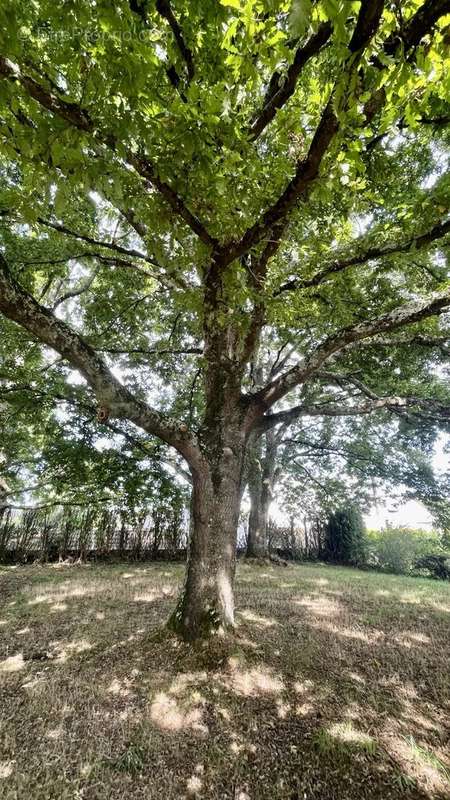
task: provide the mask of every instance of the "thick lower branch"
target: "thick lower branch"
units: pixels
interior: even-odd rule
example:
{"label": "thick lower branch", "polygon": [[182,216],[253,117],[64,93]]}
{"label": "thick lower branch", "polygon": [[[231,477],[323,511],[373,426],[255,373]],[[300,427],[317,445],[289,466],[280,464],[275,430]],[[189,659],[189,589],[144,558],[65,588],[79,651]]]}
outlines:
{"label": "thick lower branch", "polygon": [[255,422],[257,415],[262,416],[275,402],[283,397],[295,387],[303,383],[317,373],[331,357],[353,345],[382,333],[399,329],[418,322],[429,317],[438,316],[450,307],[450,288],[440,292],[436,292],[426,298],[406,303],[379,317],[372,320],[368,320],[349,327],[330,337],[322,343],[304,363],[294,366],[253,396],[249,411],[249,416],[256,411]]}
{"label": "thick lower branch", "polygon": [[192,466],[196,464],[198,456],[198,449],[194,439],[185,425],[155,410],[133,396],[131,392],[117,380],[97,352],[77,333],[67,324],[55,316],[53,312],[41,305],[17,283],[11,274],[6,260],[0,252],[0,310],[5,316],[19,324],[39,340],[56,351],[81,373],[94,392],[99,404],[114,416],[127,419],[176,448]]}

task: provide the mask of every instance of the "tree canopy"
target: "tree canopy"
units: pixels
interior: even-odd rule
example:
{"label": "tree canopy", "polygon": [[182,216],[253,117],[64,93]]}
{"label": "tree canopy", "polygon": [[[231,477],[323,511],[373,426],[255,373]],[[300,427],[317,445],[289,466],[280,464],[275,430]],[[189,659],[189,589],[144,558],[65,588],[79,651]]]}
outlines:
{"label": "tree canopy", "polygon": [[[0,311],[5,355],[15,352],[13,369],[45,371],[51,396],[73,397],[73,371],[77,371],[76,402],[96,406],[99,425],[120,419],[174,447],[189,465],[194,485],[194,561],[202,549],[207,578],[193,568],[191,584],[209,585],[207,607],[217,609],[222,622],[232,625],[232,557],[247,438],[303,417],[380,413],[424,416],[436,426],[448,425],[450,392],[444,366],[448,353],[448,246],[450,229],[448,164],[450,76],[448,58],[449,0],[395,2],[338,0],[213,0],[206,2],[123,0],[114,4],[84,0],[55,6],[47,0],[2,3],[2,44],[0,52],[0,142],[2,182],[0,192]],[[62,357],[54,365],[36,340]],[[265,347],[269,354],[264,372],[257,368]]]}

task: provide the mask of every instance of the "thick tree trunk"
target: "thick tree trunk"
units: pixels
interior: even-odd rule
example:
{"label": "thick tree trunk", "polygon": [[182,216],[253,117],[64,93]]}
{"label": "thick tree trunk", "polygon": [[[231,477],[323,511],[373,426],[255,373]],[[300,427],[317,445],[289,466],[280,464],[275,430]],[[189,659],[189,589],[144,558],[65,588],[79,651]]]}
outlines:
{"label": "thick tree trunk", "polygon": [[234,596],[233,587],[235,570],[237,529],[239,513],[240,463],[235,457],[227,456],[221,466],[221,475],[214,478],[208,465],[194,477],[191,508],[192,518],[185,585],[175,610],[169,622],[170,626],[188,640],[205,637],[215,630],[226,631],[234,628]]}
{"label": "thick tree trunk", "polygon": [[202,426],[198,432],[198,452],[190,463],[193,487],[191,508],[192,518],[185,585],[177,606],[170,620],[170,625],[188,641],[208,636],[212,631],[226,631],[234,628],[234,582],[238,517],[240,507],[243,459],[245,450],[245,422],[248,408],[241,394],[245,363],[242,359],[242,342],[239,329],[234,324],[232,315],[227,314],[227,289],[224,285],[224,264],[214,258],[205,273],[204,356],[206,364],[204,379],[205,397],[205,412]]}

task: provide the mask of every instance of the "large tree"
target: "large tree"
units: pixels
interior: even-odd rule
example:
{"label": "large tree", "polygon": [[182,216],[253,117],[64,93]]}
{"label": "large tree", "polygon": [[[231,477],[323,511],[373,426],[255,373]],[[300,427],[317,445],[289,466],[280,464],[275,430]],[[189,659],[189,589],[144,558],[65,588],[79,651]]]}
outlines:
{"label": "large tree", "polygon": [[336,402],[336,397],[322,398],[323,406],[318,416],[310,417],[306,406],[303,415],[289,427],[283,424],[249,443],[247,458],[247,482],[250,505],[248,520],[247,557],[270,557],[270,511],[272,501],[298,524],[299,518],[325,517],[330,511],[353,503],[366,510],[384,496],[397,503],[410,499],[421,500],[434,515],[441,508],[440,528],[445,528],[445,499],[448,495],[448,476],[433,468],[433,456],[437,440],[443,430],[449,430],[448,410],[441,416],[394,405],[374,411],[366,401],[355,398],[353,403]]}
{"label": "large tree", "polygon": [[[349,371],[323,370],[316,372],[315,381],[304,384],[300,403],[279,414],[277,426],[271,426],[262,434],[267,424],[265,418],[254,428],[247,447],[244,476],[250,502],[248,522],[247,557],[268,557],[268,532],[271,501],[282,484],[281,496],[297,513],[312,501],[317,511],[336,507],[346,501],[356,501],[364,507],[373,502],[374,492],[415,498],[423,501],[430,507],[442,502],[448,493],[448,479],[436,480],[432,463],[436,445],[444,441],[450,429],[450,388],[445,374],[450,350],[444,339],[436,353],[437,339],[407,337],[406,342],[378,339],[374,349],[353,350]],[[272,355],[273,343],[267,341],[254,372],[261,384],[267,382],[267,372],[276,373],[284,359]],[[380,364],[380,351],[383,345],[391,347],[407,344],[401,355],[401,380],[392,372],[390,360]],[[420,399],[416,394],[418,387],[426,385],[428,397]]]}
{"label": "large tree", "polygon": [[[2,3],[3,52],[0,56],[1,111],[3,248],[0,254],[0,312],[59,354],[82,376],[97,400],[99,423],[116,418],[127,420],[174,448],[187,463],[192,476],[192,531],[185,587],[171,623],[187,638],[194,638],[216,627],[234,627],[233,587],[236,533],[245,453],[249,437],[290,419],[286,403],[325,369],[347,370],[354,350],[369,345],[374,363],[399,369],[402,347],[395,337],[426,338],[439,344],[445,334],[437,319],[450,305],[443,242],[449,231],[447,186],[441,163],[447,142],[449,71],[445,62],[449,0],[397,3],[380,0],[273,3],[269,0],[91,2],[56,5],[49,0],[17,1]],[[283,367],[262,386],[254,386],[248,372],[265,329],[296,343]],[[440,403],[422,385],[414,396],[367,398],[374,408],[383,404],[434,405]],[[163,357],[168,350],[190,360],[167,391]],[[158,375],[164,408],[156,409],[148,375]],[[200,394],[200,414],[192,415],[192,393]],[[187,393],[185,375],[188,367],[196,375]],[[163,336],[155,347],[155,316]]]}

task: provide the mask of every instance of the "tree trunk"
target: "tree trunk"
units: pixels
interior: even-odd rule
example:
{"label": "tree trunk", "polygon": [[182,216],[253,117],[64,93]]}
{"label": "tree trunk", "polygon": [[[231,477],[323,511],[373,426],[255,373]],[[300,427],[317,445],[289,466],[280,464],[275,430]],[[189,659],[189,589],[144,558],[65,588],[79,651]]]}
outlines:
{"label": "tree trunk", "polygon": [[214,631],[226,631],[234,628],[234,580],[236,556],[237,530],[240,506],[243,462],[246,444],[245,423],[249,409],[241,394],[245,362],[242,358],[242,341],[240,331],[234,323],[232,313],[227,314],[228,288],[224,284],[225,266],[215,257],[205,272],[204,357],[206,363],[204,376],[205,408],[203,423],[198,433],[198,449],[190,462],[193,488],[192,495],[192,520],[185,585],[176,608],[169,622],[170,626],[188,640],[205,637]]}
{"label": "tree trunk", "polygon": [[262,455],[260,441],[253,443],[249,454],[248,465],[248,484],[251,504],[249,517],[247,549],[246,556],[251,557],[263,558],[268,557],[268,526],[270,505],[272,500],[275,479],[276,457],[277,448],[275,437],[269,431],[266,435],[266,447],[264,455]]}
{"label": "tree trunk", "polygon": [[267,505],[263,501],[263,494],[264,488],[262,474],[262,465],[260,460],[254,457],[253,452],[249,459],[248,474],[248,485],[250,500],[250,510],[248,524],[248,534],[246,555],[248,557],[264,558],[267,554]]}
{"label": "tree trunk", "polygon": [[206,637],[214,631],[226,631],[234,628],[234,595],[233,588],[236,558],[236,546],[240,499],[240,460],[228,453],[228,457],[224,458],[217,476],[207,464],[202,471],[194,476],[191,506],[192,519],[185,584],[176,608],[169,621],[169,626],[188,640]]}

